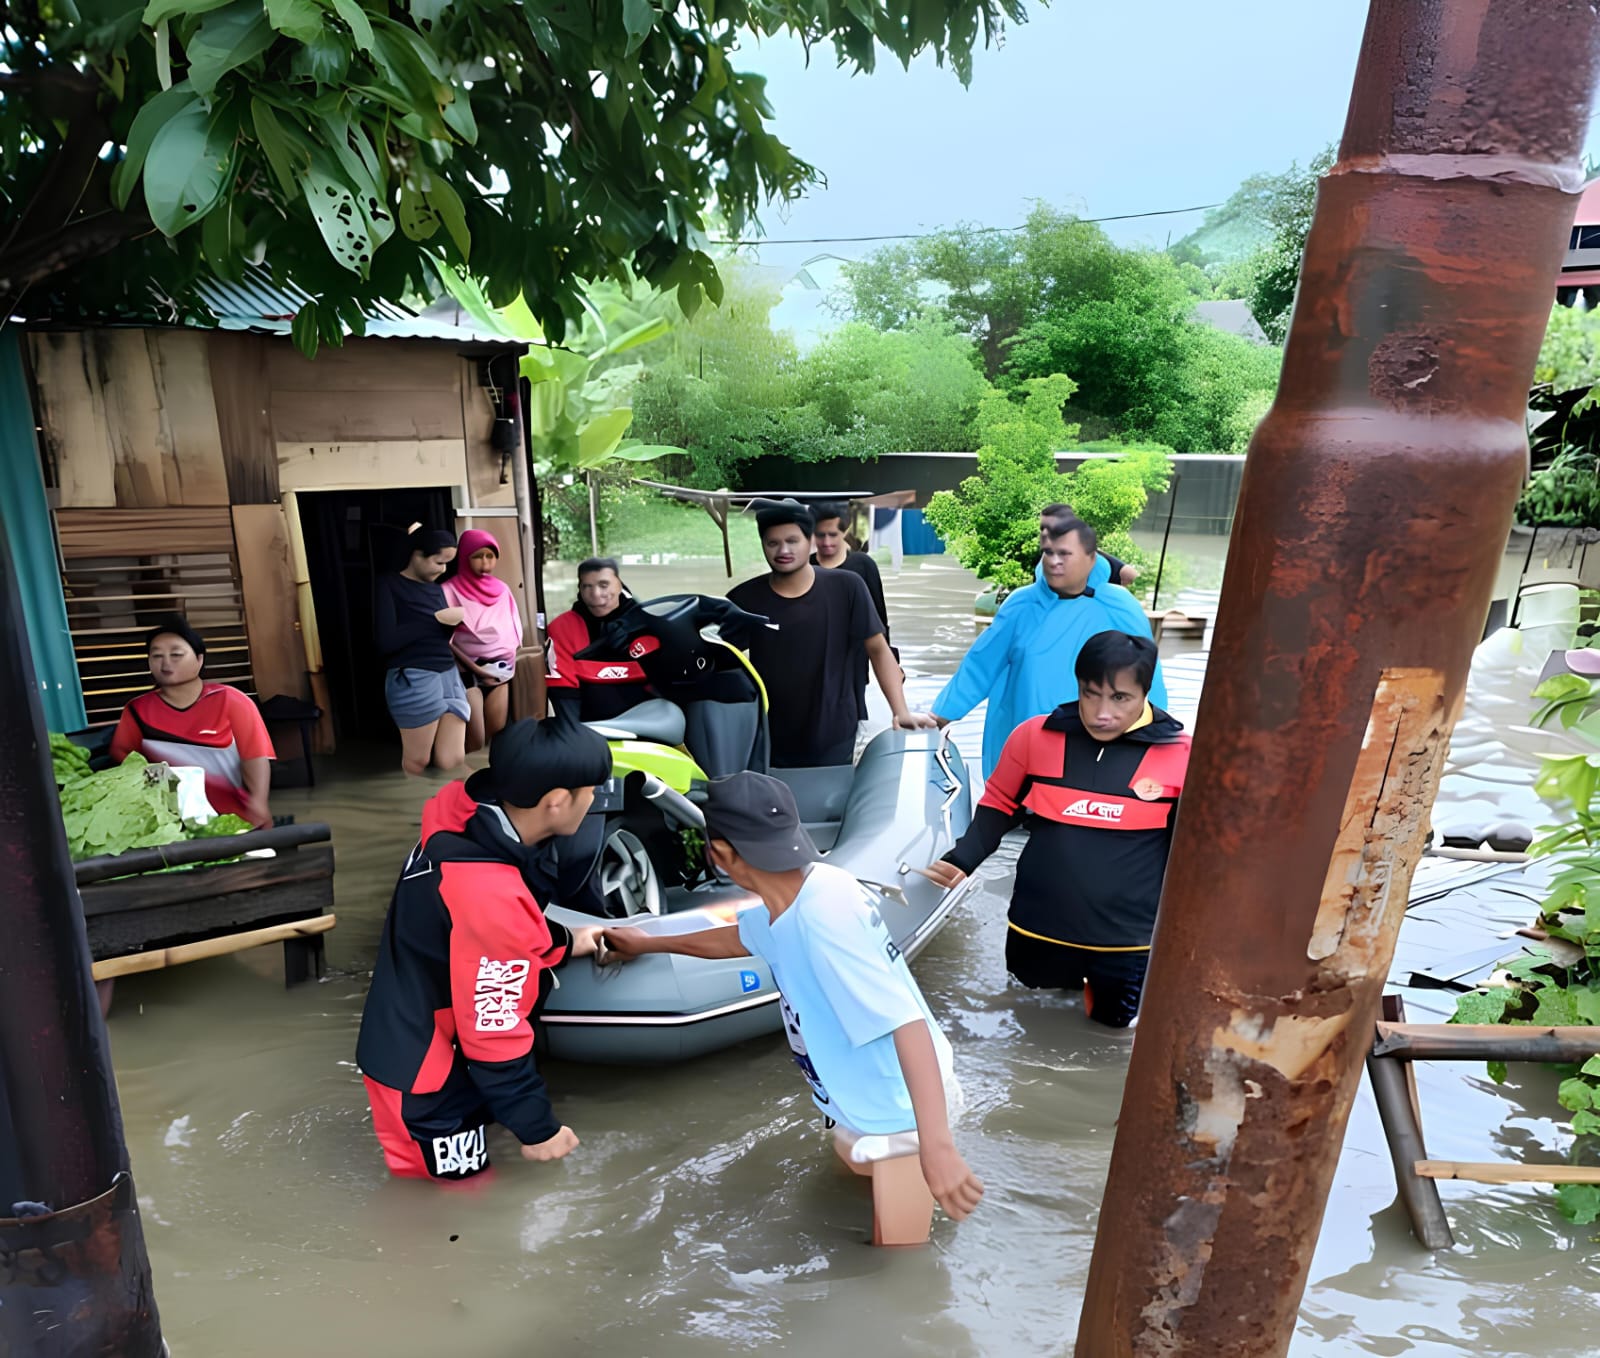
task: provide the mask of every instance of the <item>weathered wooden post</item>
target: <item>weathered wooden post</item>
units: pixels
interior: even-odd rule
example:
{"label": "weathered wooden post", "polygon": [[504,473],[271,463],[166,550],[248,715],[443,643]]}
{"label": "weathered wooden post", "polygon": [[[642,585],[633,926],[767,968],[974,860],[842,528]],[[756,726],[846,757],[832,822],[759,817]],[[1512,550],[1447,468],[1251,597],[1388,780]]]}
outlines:
{"label": "weathered wooden post", "polygon": [[1589,0],[1373,0],[1338,163],[1321,184],[1277,401],[1251,442],[1196,738],[1078,1335],[1078,1358],[1265,1358],[1286,1353],[1436,785],[1525,469],[1524,402],[1582,181],[1578,164],[1600,52],[1600,17]]}
{"label": "weathered wooden post", "polygon": [[92,1354],[153,1358],[164,1352],[100,1009],[61,816],[9,545],[0,528],[0,624],[8,640],[0,654],[0,840],[0,1162],[0,1353],[55,1358]]}

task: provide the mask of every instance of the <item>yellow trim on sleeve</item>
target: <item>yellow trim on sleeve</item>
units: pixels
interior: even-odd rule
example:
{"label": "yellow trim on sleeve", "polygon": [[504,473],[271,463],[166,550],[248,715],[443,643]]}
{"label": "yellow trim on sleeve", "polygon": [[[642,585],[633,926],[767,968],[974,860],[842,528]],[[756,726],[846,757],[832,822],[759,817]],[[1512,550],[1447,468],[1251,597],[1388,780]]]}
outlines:
{"label": "yellow trim on sleeve", "polygon": [[1151,945],[1100,946],[1072,943],[1046,937],[1024,929],[1007,920],[1008,929],[1013,930],[1024,936],[1034,940],[1048,942],[1059,946],[1076,948],[1080,950],[1105,953],[1148,952]]}

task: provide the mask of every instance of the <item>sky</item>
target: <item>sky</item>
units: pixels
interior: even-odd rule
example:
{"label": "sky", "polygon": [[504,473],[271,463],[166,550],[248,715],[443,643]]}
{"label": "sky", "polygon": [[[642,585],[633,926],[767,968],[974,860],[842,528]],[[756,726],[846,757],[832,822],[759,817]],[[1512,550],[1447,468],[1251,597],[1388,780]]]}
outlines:
{"label": "sky", "polygon": [[[786,209],[762,214],[769,241],[927,231],[964,221],[991,226],[1018,225],[1038,198],[1094,218],[1220,202],[1253,172],[1278,172],[1308,160],[1342,132],[1368,0],[1110,0],[1058,0],[1051,8],[1032,6],[1027,24],[1008,28],[1003,48],[977,53],[970,88],[926,58],[905,71],[887,53],[872,76],[853,76],[835,66],[831,49],[814,50],[809,68],[797,41],[770,40],[742,48],[734,65],[767,76],[776,134],[826,175],[828,183]],[[1203,213],[1105,224],[1118,243],[1161,245],[1194,229]],[[828,322],[815,294],[791,286],[774,319],[805,341]],[[761,263],[795,269],[820,253],[859,257],[874,244],[769,244],[761,247]],[[810,269],[824,289],[837,278],[837,266],[823,262]]]}

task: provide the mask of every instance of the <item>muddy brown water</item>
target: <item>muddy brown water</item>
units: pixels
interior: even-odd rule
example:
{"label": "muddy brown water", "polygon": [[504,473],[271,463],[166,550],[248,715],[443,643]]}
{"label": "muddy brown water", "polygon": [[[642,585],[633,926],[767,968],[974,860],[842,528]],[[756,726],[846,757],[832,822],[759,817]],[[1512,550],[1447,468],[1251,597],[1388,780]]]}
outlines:
{"label": "muddy brown water", "polygon": [[[277,794],[277,809],[334,826],[339,926],[329,938],[330,977],[286,993],[275,949],[122,980],[110,1024],[123,1108],[166,1333],[176,1358],[305,1356],[667,1358],[755,1353],[992,1356],[1070,1353],[1132,1038],[1092,1028],[1074,1002],[1008,987],[1001,954],[1012,848],[985,867],[984,888],[918,960],[917,975],[952,1041],[969,1104],[957,1140],[989,1187],[979,1213],[961,1226],[940,1222],[928,1250],[886,1253],[863,1244],[869,1209],[858,1182],[836,1165],[780,1037],[759,1041],[677,1068],[629,1071],[553,1065],[548,1072],[559,1110],[583,1144],[558,1166],[525,1165],[504,1132],[492,1140],[496,1171],[456,1190],[388,1179],[373,1139],[352,1049],[383,912],[428,788],[401,778],[390,751],[349,751],[324,763],[318,789]],[[1430,1258],[1408,1236],[1376,1117],[1363,1090],[1340,1166],[1293,1349],[1294,1355],[1590,1355],[1596,1348],[1594,1229],[1563,1224],[1538,1189],[1444,1186],[1459,1248]],[[1542,1072],[1519,1072],[1499,1091],[1474,1067],[1420,1067],[1430,1151],[1440,1159],[1549,1158],[1564,1140],[1552,1119],[1554,1082]],[[885,579],[914,698],[930,699],[972,639],[970,577],[936,558]],[[628,570],[639,593],[720,586],[715,563]],[[1479,944],[1456,926],[1417,927],[1420,954]],[[977,723],[966,722],[957,739],[975,755]]]}

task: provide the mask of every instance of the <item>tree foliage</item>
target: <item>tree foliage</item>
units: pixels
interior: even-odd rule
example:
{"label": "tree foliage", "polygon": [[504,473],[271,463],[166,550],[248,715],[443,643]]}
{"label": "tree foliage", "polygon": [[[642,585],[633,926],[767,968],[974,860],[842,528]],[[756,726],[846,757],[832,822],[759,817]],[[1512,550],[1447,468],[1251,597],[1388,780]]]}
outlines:
{"label": "tree foliage", "polygon": [[970,451],[972,417],[989,386],[975,365],[972,344],[947,321],[929,317],[900,332],[881,332],[861,324],[845,325],[802,356],[788,333],[772,330],[771,311],[781,297],[776,274],[735,259],[723,265],[728,287],[721,307],[704,309],[675,327],[671,353],[652,362],[634,390],[635,433],[648,441],[679,445],[691,453],[697,482],[711,487],[737,484],[739,465],[773,454],[804,462],[875,456],[888,451]]}
{"label": "tree foliage", "polygon": [[1250,259],[1247,299],[1258,324],[1274,343],[1282,344],[1287,334],[1305,243],[1315,210],[1317,181],[1333,166],[1338,149],[1330,144],[1302,170],[1296,165],[1282,175],[1268,177],[1261,202],[1261,217],[1272,232],[1271,242]]}
{"label": "tree foliage", "polygon": [[0,194],[7,226],[0,238],[0,305],[65,311],[75,299],[101,305],[135,279],[166,294],[177,316],[205,313],[192,285],[203,271],[232,278],[251,260],[316,297],[295,328],[303,348],[360,328],[362,304],[435,290],[434,271],[456,266],[481,279],[496,306],[521,296],[546,333],[556,339],[579,317],[578,281],[632,271],[657,288],[676,291],[686,311],[722,293],[705,235],[708,204],[740,235],[766,200],[796,197],[818,174],[772,135],[763,79],[734,68],[741,34],[797,33],[808,45],[832,44],[840,64],[871,71],[880,42],[903,63],[927,50],[968,79],[971,47],[1024,16],[1018,0],[928,0],[909,11],[881,0],[742,0],[664,5],[655,0],[453,0],[21,0],[0,26]]}
{"label": "tree foliage", "polygon": [[1182,451],[1217,451],[1234,447],[1246,411],[1259,414],[1277,383],[1278,353],[1194,320],[1194,306],[1211,292],[1202,270],[1161,252],[1119,248],[1095,225],[1041,204],[1018,233],[962,227],[887,249],[844,267],[845,286],[833,306],[858,321],[886,330],[906,329],[930,317],[947,317],[979,347],[987,374],[1003,388],[1051,374],[1070,373],[1077,389],[1067,414],[1130,438],[1154,440]]}
{"label": "tree foliage", "polygon": [[935,493],[924,513],[963,566],[1005,590],[1029,582],[1038,552],[1038,514],[1047,503],[1066,502],[1102,536],[1104,549],[1130,560],[1143,560],[1126,531],[1145,506],[1149,492],[1164,490],[1172,472],[1166,449],[1135,449],[1116,459],[1092,459],[1071,475],[1058,472],[1055,455],[1063,440],[1076,437],[1076,426],[1062,426],[1061,411],[1076,389],[1072,378],[1059,373],[1024,381],[1017,400],[997,390],[984,397],[977,414],[978,470],[955,490]]}

